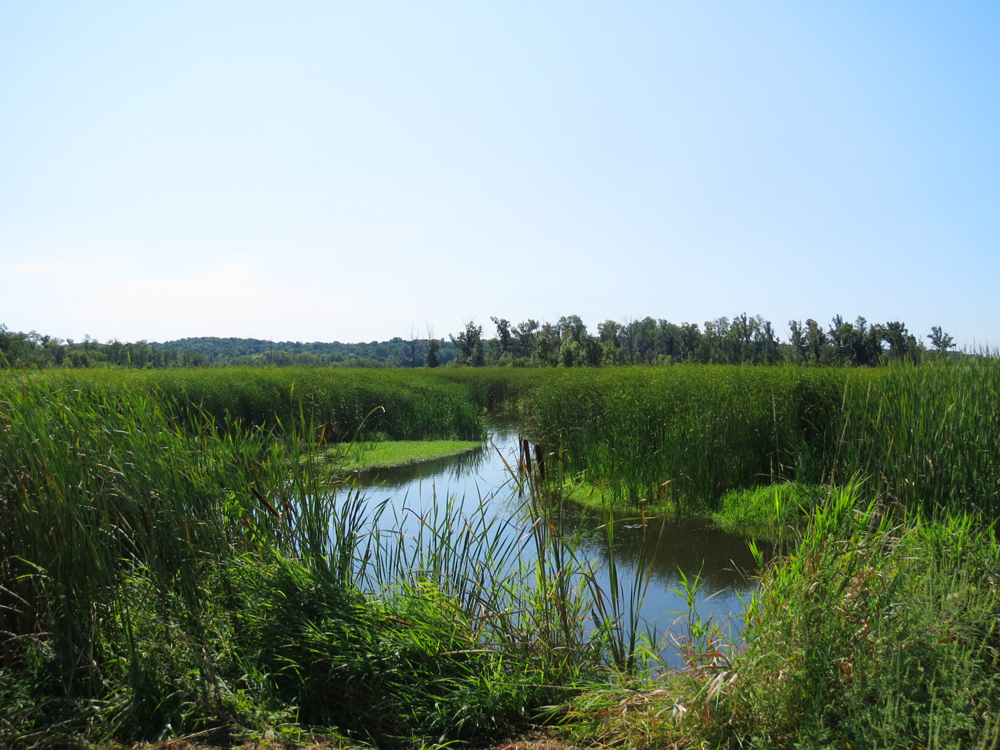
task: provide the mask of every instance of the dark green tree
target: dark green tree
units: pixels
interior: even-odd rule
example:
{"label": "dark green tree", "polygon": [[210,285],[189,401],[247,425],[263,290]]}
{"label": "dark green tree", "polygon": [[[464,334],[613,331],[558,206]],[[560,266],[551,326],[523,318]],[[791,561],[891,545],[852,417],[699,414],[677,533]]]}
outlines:
{"label": "dark green tree", "polygon": [[535,343],[539,326],[538,321],[531,319],[519,324],[511,331],[514,360],[514,364],[527,364],[534,354],[535,348]]}
{"label": "dark green tree", "polygon": [[653,364],[656,360],[657,324],[653,318],[647,317],[640,320],[632,321],[629,326],[632,330],[631,338],[634,343],[634,355],[636,363],[643,364]]}
{"label": "dark green tree", "polygon": [[908,337],[908,333],[905,325],[899,321],[893,321],[886,324],[883,335],[883,340],[889,345],[889,358],[895,360],[904,358],[908,353],[907,341]]}
{"label": "dark green tree", "polygon": [[694,361],[700,348],[702,335],[703,335],[697,323],[681,323],[680,330],[681,348],[679,354],[682,361]]}
{"label": "dark green tree", "polygon": [[437,368],[440,364],[439,352],[440,348],[440,342],[435,338],[430,338],[427,342],[427,346],[424,363],[427,368]]}
{"label": "dark green tree", "polygon": [[926,336],[930,341],[936,355],[943,355],[947,354],[948,350],[953,347],[953,337],[944,332],[940,326],[933,326],[931,335]]}
{"label": "dark green tree", "polygon": [[538,366],[556,366],[561,345],[561,340],[559,332],[556,327],[545,322],[535,336],[535,348],[533,354],[533,365]]}
{"label": "dark green tree", "polygon": [[823,355],[827,345],[827,336],[825,332],[814,319],[807,319],[806,325],[805,337],[808,351],[812,361],[817,364],[823,362]]}
{"label": "dark green tree", "polygon": [[513,336],[510,322],[505,319],[494,317],[490,317],[497,330],[497,337],[490,342],[489,351],[489,358],[492,364],[511,364],[513,359]]}
{"label": "dark green tree", "polygon": [[475,325],[473,320],[466,324],[465,330],[457,336],[450,336],[458,351],[456,359],[459,365],[480,367],[485,365],[485,347],[482,337],[482,327]]}
{"label": "dark green tree", "polygon": [[578,315],[562,316],[555,326],[561,341],[570,340],[580,343],[587,334],[587,329],[581,318]]}
{"label": "dark green tree", "polygon": [[789,321],[790,337],[789,342],[792,361],[803,365],[807,360],[808,354],[808,346],[806,338],[806,329],[800,321],[794,320]]}
{"label": "dark green tree", "polygon": [[704,325],[704,333],[701,339],[698,356],[698,360],[703,363],[720,364],[732,363],[733,359],[733,343],[729,337],[731,326],[728,317],[724,316],[714,320],[706,321]]}

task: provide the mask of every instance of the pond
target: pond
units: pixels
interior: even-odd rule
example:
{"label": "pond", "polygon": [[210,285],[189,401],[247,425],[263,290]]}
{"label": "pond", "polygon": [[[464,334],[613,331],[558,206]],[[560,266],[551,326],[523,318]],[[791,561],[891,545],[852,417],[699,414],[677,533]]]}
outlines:
{"label": "pond", "polygon": [[[743,600],[751,591],[757,566],[746,538],[723,532],[704,521],[648,517],[644,529],[635,513],[619,515],[614,524],[611,543],[599,517],[593,510],[567,502],[560,517],[565,533],[577,539],[579,553],[598,566],[597,581],[606,592],[610,586],[609,562],[616,565],[622,591],[629,592],[636,576],[650,572],[650,583],[638,612],[642,625],[639,631],[682,636],[688,615],[688,602],[683,592],[682,579],[699,580],[695,604],[702,621],[709,619],[738,636],[742,624]],[[516,431],[495,430],[482,447],[463,455],[359,474],[356,480],[369,504],[386,503],[403,534],[416,534],[422,517],[430,515],[443,498],[448,498],[466,513],[478,513],[484,506],[506,521],[506,533],[517,536],[524,556],[534,555],[534,546],[528,540],[533,519],[525,512],[524,495],[509,469],[518,465],[521,443]],[[673,668],[684,666],[680,653],[668,649],[662,657]],[[761,545],[766,556],[773,552],[768,545]]]}

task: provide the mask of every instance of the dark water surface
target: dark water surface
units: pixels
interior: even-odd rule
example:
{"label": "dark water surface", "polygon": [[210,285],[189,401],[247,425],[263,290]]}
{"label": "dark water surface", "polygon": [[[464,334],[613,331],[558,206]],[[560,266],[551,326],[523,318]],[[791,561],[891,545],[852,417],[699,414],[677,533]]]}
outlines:
{"label": "dark water surface", "polygon": [[[621,515],[615,520],[611,545],[601,519],[591,510],[570,504],[561,517],[565,532],[578,537],[580,550],[590,561],[600,564],[597,579],[606,590],[609,585],[608,562],[614,559],[624,591],[628,593],[642,560],[644,573],[652,569],[651,582],[639,612],[644,624],[661,635],[671,632],[683,637],[688,614],[688,602],[680,591],[682,574],[689,579],[701,578],[695,605],[702,620],[711,617],[715,623],[739,633],[743,606],[740,595],[747,596],[752,588],[756,565],[747,540],[721,531],[702,521],[647,518],[645,532],[635,513]],[[471,515],[484,505],[509,522],[507,533],[527,539],[532,519],[526,514],[523,497],[508,467],[518,467],[520,441],[516,432],[495,431],[484,446],[460,456],[365,473],[357,477],[364,495],[371,503],[387,502],[404,533],[414,532],[421,516],[429,513],[434,505],[449,497]],[[663,654],[670,666],[681,666],[682,660],[676,652]],[[534,555],[532,543],[524,545],[522,555]]]}

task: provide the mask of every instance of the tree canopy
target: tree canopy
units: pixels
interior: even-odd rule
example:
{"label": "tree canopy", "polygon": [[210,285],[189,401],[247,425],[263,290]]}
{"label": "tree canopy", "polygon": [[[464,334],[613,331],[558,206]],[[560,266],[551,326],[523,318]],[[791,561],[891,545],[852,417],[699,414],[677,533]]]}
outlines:
{"label": "tree canopy", "polygon": [[781,341],[770,321],[743,313],[732,318],[722,317],[699,324],[684,322],[679,324],[650,317],[599,322],[593,335],[578,315],[561,316],[554,324],[531,319],[515,324],[505,318],[491,317],[496,336],[485,339],[482,326],[470,320],[462,331],[445,339],[419,336],[414,329],[409,337],[364,343],[278,342],[255,339],[203,337],[163,342],[99,342],[87,337],[80,343],[31,332],[12,332],[0,323],[0,367],[101,367],[146,368],[231,366],[431,367],[444,366],[586,367],[621,365],[662,365],[682,363],[762,365],[786,362],[808,366],[874,366],[895,361],[918,363],[929,358],[953,356],[954,338],[935,325],[928,336],[930,349],[900,321],[873,324],[859,316],[852,324],[837,314],[826,327],[813,319],[788,321],[789,339]]}

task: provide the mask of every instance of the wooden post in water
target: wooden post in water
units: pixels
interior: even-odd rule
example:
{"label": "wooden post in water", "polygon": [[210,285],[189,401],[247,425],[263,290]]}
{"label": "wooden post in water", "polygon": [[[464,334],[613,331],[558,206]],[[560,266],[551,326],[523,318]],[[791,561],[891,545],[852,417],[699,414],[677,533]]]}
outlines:
{"label": "wooden post in water", "polygon": [[535,456],[538,469],[539,479],[544,482],[545,480],[545,469],[544,454],[541,446],[536,443],[535,448]]}

